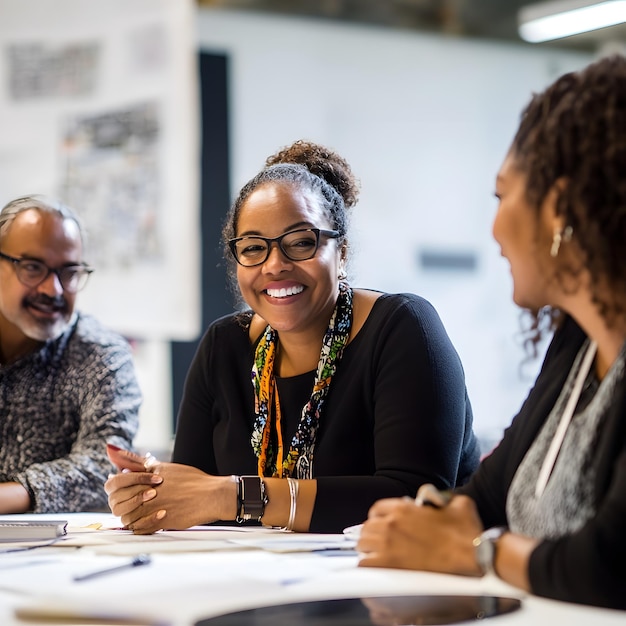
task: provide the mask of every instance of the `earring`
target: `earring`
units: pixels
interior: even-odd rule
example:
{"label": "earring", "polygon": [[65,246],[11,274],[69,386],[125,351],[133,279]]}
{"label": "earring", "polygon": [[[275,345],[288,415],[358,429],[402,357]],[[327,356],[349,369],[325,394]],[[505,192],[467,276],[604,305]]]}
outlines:
{"label": "earring", "polygon": [[555,258],[559,255],[560,246],[562,242],[570,242],[573,234],[573,228],[569,225],[561,232],[555,232],[554,234],[550,252],[551,257]]}
{"label": "earring", "polygon": [[573,234],[573,230],[572,226],[569,225],[564,229],[563,234],[563,241],[566,242],[570,242]]}
{"label": "earring", "polygon": [[550,257],[556,258],[558,255],[562,239],[561,232],[554,232],[552,244],[550,250]]}
{"label": "earring", "polygon": [[339,271],[338,276],[339,281],[344,280],[347,278],[347,272],[343,268]]}

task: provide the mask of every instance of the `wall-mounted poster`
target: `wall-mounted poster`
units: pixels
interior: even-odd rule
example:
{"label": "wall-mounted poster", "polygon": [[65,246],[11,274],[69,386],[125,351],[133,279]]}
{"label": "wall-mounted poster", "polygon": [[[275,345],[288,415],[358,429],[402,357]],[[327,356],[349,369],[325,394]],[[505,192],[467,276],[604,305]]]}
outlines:
{"label": "wall-mounted poster", "polygon": [[85,290],[79,296],[79,308],[96,314],[103,322],[129,337],[174,340],[196,339],[200,331],[199,221],[199,132],[195,30],[195,6],[192,0],[108,0],[102,3],[79,0],[0,0],[0,204],[22,195],[41,193],[56,196],[74,208],[84,221],[88,235],[86,260],[97,269]]}

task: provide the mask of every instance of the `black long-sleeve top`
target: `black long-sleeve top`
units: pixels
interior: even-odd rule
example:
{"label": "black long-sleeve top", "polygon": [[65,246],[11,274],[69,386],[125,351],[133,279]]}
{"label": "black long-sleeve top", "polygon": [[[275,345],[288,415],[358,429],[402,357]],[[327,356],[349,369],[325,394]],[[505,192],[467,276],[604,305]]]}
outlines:
{"label": "black long-sleeve top", "polygon": [[[379,498],[408,495],[413,497],[421,484],[428,481],[445,490],[465,482],[478,463],[479,449],[472,428],[472,411],[467,395],[461,362],[435,310],[426,300],[411,294],[383,294],[375,303],[369,317],[354,339],[347,345],[323,407],[313,461],[313,473],[317,481],[317,495],[310,527],[311,532],[334,532],[364,520],[371,505]],[[255,347],[250,341],[247,328],[235,314],[216,320],[205,333],[188,373],[179,413],[173,457],[174,462],[189,464],[213,475],[257,474],[257,459],[249,442],[255,417],[251,371]],[[285,442],[290,441],[312,389],[315,371],[298,376],[278,379]]]}
{"label": "black long-sleeve top", "polygon": [[[626,609],[626,376],[623,371],[615,388],[615,394],[599,433],[595,455],[600,460],[593,487],[597,513],[578,531],[555,540],[543,540],[530,555],[529,578],[532,591],[536,594],[560,600],[621,609]],[[506,503],[509,487],[519,465],[551,411],[570,371],[573,362],[586,336],[571,318],[567,318],[553,337],[539,375],[525,402],[498,446],[483,462],[468,484],[458,490],[475,499],[484,527],[507,525]]]}

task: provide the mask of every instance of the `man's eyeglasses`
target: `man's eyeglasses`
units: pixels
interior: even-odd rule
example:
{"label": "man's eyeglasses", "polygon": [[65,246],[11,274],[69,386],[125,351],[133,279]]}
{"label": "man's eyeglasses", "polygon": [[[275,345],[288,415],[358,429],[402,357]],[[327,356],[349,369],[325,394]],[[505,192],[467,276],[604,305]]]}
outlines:
{"label": "man's eyeglasses", "polygon": [[320,236],[332,238],[337,238],[341,235],[338,231],[313,228],[293,230],[275,238],[269,238],[257,236],[246,236],[230,239],[228,244],[233,255],[239,264],[246,267],[252,267],[262,264],[268,259],[272,243],[276,243],[284,256],[293,261],[301,261],[310,259],[314,257],[320,245]]}
{"label": "man's eyeglasses", "polygon": [[84,288],[93,269],[84,264],[76,265],[71,265],[59,268],[51,268],[41,261],[33,259],[23,258],[16,258],[0,252],[0,258],[10,261],[13,265],[18,279],[23,285],[33,288],[36,287],[45,281],[51,273],[56,274],[63,289],[70,293],[75,293]]}

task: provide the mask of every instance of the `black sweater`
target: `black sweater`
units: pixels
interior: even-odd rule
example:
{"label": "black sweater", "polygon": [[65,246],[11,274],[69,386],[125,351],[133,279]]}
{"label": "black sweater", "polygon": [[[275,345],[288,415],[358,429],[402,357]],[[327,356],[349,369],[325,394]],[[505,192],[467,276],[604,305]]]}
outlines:
{"label": "black sweater", "polygon": [[[626,380],[623,374],[616,387],[616,394],[602,427],[595,453],[601,460],[594,486],[597,514],[577,532],[556,540],[544,540],[536,548],[530,557],[529,572],[531,588],[534,593],[555,599],[607,607],[626,609]],[[567,318],[552,340],[534,387],[497,448],[483,462],[469,483],[458,491],[468,494],[476,501],[484,526],[507,525],[505,509],[508,490],[516,470],[554,405],[579,350],[586,336],[571,318]]]}
{"label": "black sweater", "polygon": [[[310,528],[312,532],[336,532],[347,526],[364,520],[371,505],[379,498],[408,495],[413,497],[421,483],[430,482],[443,489],[463,484],[478,464],[479,450],[472,428],[472,412],[467,396],[461,363],[434,308],[425,300],[412,294],[383,294],[375,303],[371,313],[356,337],[347,345],[322,410],[312,470],[317,481],[317,495]],[[250,342],[247,330],[232,315],[218,319],[207,330],[188,373],[178,419],[173,461],[192,465],[212,475],[257,474],[257,460],[249,443],[255,413],[251,371],[255,347]],[[286,443],[290,441],[313,386],[314,372],[278,380]]]}

